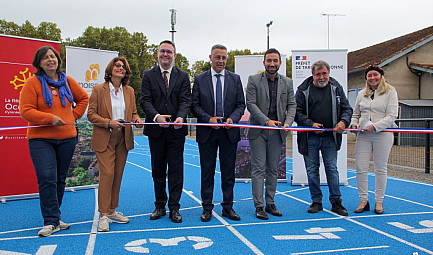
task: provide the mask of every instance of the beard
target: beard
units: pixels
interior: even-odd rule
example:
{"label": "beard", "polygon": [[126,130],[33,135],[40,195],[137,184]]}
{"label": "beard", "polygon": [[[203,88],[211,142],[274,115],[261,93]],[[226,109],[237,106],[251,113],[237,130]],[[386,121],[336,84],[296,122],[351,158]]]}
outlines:
{"label": "beard", "polygon": [[266,72],[269,74],[273,75],[278,72],[279,68],[274,68],[272,69],[266,68]]}
{"label": "beard", "polygon": [[328,84],[328,82],[326,81],[318,81],[316,85],[317,87],[322,88],[326,87]]}

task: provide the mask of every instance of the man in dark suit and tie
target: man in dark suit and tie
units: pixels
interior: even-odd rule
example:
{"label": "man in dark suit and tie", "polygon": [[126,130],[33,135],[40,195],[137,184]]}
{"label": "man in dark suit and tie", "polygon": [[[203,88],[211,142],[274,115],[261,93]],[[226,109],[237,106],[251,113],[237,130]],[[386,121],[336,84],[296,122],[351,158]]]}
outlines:
{"label": "man in dark suit and tie", "polygon": [[[210,58],[211,64],[211,69],[196,76],[194,81],[193,92],[193,103],[192,110],[199,123],[224,123],[228,124],[233,123],[238,123],[245,110],[245,101],[243,89],[240,76],[225,69],[227,58],[227,47],[217,44],[212,47]],[[223,197],[222,206],[222,216],[234,220],[240,220],[239,216],[233,209],[233,189],[235,181],[235,172],[234,174],[236,156],[237,144],[240,140],[240,128],[209,127],[203,126],[197,126],[196,139],[199,145],[201,172],[201,194],[203,210],[201,217],[201,221],[206,222],[212,219],[214,179],[217,153],[219,147],[219,157]]]}
{"label": "man in dark suit and tie", "polygon": [[[246,95],[247,103],[247,108],[250,113],[249,124],[276,127],[280,126],[284,128],[291,126],[294,120],[296,109],[296,104],[294,96],[293,81],[285,76],[277,73],[281,65],[281,58],[280,54],[277,50],[272,48],[266,51],[263,63],[265,68],[265,72],[249,76]],[[260,219],[267,220],[269,216],[265,213],[268,212],[275,216],[282,216],[282,213],[276,208],[274,200],[278,177],[278,168],[282,147],[286,139],[286,131],[280,130],[248,129],[247,134],[250,144],[251,149],[252,171],[251,177],[253,198],[256,209],[256,217]],[[266,208],[263,197],[265,178],[266,194],[265,192],[266,204]]]}
{"label": "man in dark suit and tie", "polygon": [[157,51],[159,65],[150,69],[145,71],[142,78],[140,103],[142,108],[146,114],[146,122],[156,122],[160,125],[149,125],[145,126],[143,134],[148,136],[151,155],[152,176],[154,181],[155,203],[155,211],[149,216],[152,221],[160,218],[166,214],[165,206],[167,202],[166,183],[166,179],[168,174],[168,188],[169,192],[168,207],[170,211],[169,216],[172,222],[179,223],[183,221],[179,211],[180,206],[179,202],[181,197],[183,186],[183,156],[185,137],[187,134],[187,126],[177,125],[168,125],[167,122],[180,123],[185,122],[191,105],[191,90],[189,77],[187,73],[174,66],[174,62],[176,55],[176,49],[174,43],[167,40],[161,42]]}

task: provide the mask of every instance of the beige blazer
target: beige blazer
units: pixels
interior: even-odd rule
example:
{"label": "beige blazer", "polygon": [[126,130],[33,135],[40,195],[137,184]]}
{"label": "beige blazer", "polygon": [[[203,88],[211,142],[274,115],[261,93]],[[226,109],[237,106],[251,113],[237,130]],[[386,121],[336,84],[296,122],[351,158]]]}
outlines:
{"label": "beige blazer", "polygon": [[350,126],[354,125],[358,125],[359,128],[365,128],[365,126],[368,121],[371,121],[377,132],[390,128],[397,127],[394,122],[398,115],[398,98],[396,90],[392,89],[385,93],[381,95],[375,92],[374,99],[373,101],[370,97],[364,95],[365,88],[358,93],[352,117]]}
{"label": "beige blazer", "polygon": [[[108,126],[109,121],[112,120],[112,111],[110,91],[108,82],[100,84],[93,87],[89,102],[89,106],[87,116],[90,122],[94,123],[91,145],[92,149],[98,152],[102,152],[105,151],[108,145],[111,134],[111,132]],[[123,90],[125,103],[125,122],[134,122],[139,119],[137,111],[134,90],[131,86],[123,86]],[[125,142],[127,150],[130,150],[134,148],[133,134],[131,125],[125,125]]]}

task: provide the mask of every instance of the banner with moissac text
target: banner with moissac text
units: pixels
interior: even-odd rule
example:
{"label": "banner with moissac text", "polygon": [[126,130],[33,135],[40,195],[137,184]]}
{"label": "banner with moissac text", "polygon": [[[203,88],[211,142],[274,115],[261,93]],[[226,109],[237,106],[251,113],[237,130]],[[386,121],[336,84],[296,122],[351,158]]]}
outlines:
{"label": "banner with moissac text", "polygon": [[[77,81],[86,91],[90,96],[93,86],[104,82],[105,68],[112,59],[118,56],[118,52],[105,50],[66,46],[66,73]],[[66,182],[66,186],[72,188],[78,186],[82,188],[88,188],[99,183],[99,169],[96,158],[95,152],[91,149],[90,144],[92,137],[93,125],[87,124],[87,113],[79,120],[77,120],[78,126],[78,131],[79,135],[75,153],[71,162],[69,173]]]}

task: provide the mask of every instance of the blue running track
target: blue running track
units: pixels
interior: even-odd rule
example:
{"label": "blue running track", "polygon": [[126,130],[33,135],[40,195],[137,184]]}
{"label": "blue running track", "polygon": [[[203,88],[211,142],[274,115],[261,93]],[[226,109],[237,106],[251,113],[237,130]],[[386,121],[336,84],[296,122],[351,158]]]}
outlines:
{"label": "blue running track", "polygon": [[[202,210],[200,203],[200,172],[198,147],[195,141],[187,139],[185,147],[185,159],[184,190],[181,201],[181,213],[184,221],[180,224],[172,223],[167,216],[155,221],[149,220],[149,215],[154,209],[154,197],[150,163],[150,154],[146,137],[136,137],[136,147],[129,155],[122,185],[119,210],[132,221],[128,224],[110,224],[110,232],[102,233],[97,232],[98,215],[96,202],[97,190],[92,189],[66,193],[62,209],[62,220],[72,224],[71,229],[58,232],[47,238],[37,237],[37,233],[43,224],[38,199],[11,201],[0,205],[0,254],[131,254],[306,254],[433,254],[433,185],[424,183],[389,177],[384,205],[385,213],[377,216],[373,211],[357,214],[353,213],[359,203],[354,170],[348,170],[349,185],[341,187],[343,205],[349,210],[349,216],[343,217],[330,212],[330,201],[324,200],[324,210],[316,214],[306,213],[310,203],[309,187],[293,186],[289,183],[279,183],[277,188],[276,205],[283,213],[282,217],[270,216],[268,221],[257,220],[251,194],[251,184],[240,182],[235,184],[235,200],[234,209],[241,217],[241,221],[233,221],[221,217],[221,206],[220,175],[216,174],[214,199],[216,204],[212,220],[206,223],[199,221]],[[289,158],[287,164],[288,178],[290,179],[292,164]],[[370,190],[374,190],[374,175],[369,178]],[[328,188],[323,185],[324,198],[328,198]],[[374,194],[370,193],[370,201],[374,201]]]}

